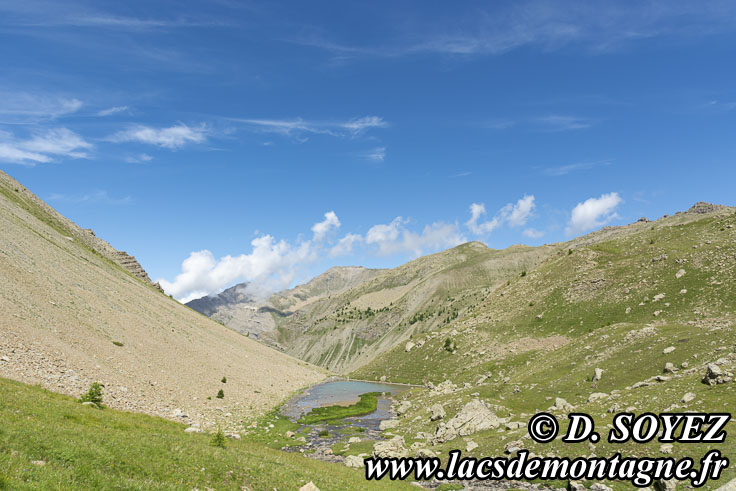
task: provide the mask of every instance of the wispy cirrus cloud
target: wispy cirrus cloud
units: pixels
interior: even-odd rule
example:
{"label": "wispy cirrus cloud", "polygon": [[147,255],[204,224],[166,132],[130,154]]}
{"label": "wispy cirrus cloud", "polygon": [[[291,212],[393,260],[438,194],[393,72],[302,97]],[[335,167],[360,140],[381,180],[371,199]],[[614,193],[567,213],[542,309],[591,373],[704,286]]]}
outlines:
{"label": "wispy cirrus cloud", "polygon": [[577,4],[574,8],[562,0],[529,0],[503,4],[495,2],[471,10],[458,8],[456,15],[444,16],[439,20],[430,15],[414,15],[410,30],[405,23],[382,22],[381,36],[361,43],[342,42],[335,36],[315,28],[293,42],[331,52],[345,59],[360,57],[401,57],[433,54],[463,58],[500,55],[518,49],[530,47],[549,52],[572,47],[592,53],[604,53],[618,50],[631,43],[657,37],[688,37],[713,35],[722,32],[733,32],[736,18],[736,7],[730,2],[711,2],[707,4],[678,1],[616,2],[594,1]]}
{"label": "wispy cirrus cloud", "polygon": [[130,111],[128,106],[115,106],[107,109],[104,109],[97,112],[97,116],[104,117],[110,116],[116,114]]}
{"label": "wispy cirrus cloud", "polygon": [[539,129],[543,131],[555,132],[572,131],[586,129],[594,126],[597,122],[591,119],[577,116],[567,115],[549,115],[536,118],[534,120]]}
{"label": "wispy cirrus cloud", "polygon": [[581,162],[563,165],[561,166],[545,168],[543,172],[550,176],[562,176],[576,171],[587,170],[611,165],[614,161],[609,159],[610,160],[603,160],[587,162]]}
{"label": "wispy cirrus cloud", "polygon": [[68,158],[77,159],[90,157],[88,152],[94,147],[80,136],[66,128],[54,128],[34,132],[29,138],[19,139],[9,132],[0,132],[0,161],[5,162],[31,166],[40,163],[49,163],[58,158]]}
{"label": "wispy cirrus cloud", "polygon": [[386,147],[376,147],[359,155],[365,160],[376,162],[383,162],[386,157]]}
{"label": "wispy cirrus cloud", "polygon": [[111,197],[108,192],[104,190],[96,190],[92,192],[83,194],[70,194],[54,193],[48,196],[49,201],[76,203],[103,204],[118,205],[131,204],[133,199],[129,196],[118,198]]}
{"label": "wispy cirrus cloud", "polygon": [[81,109],[84,104],[80,99],[40,93],[34,93],[22,91],[6,91],[0,90],[0,122],[7,124],[24,124],[44,122],[54,120],[75,113]]}
{"label": "wispy cirrus cloud", "polygon": [[106,140],[117,143],[130,142],[134,142],[153,145],[173,150],[180,148],[188,144],[198,144],[207,141],[207,127],[203,124],[196,126],[190,126],[180,123],[170,127],[156,128],[150,126],[140,125],[133,126],[110,135]]}
{"label": "wispy cirrus cloud", "polygon": [[362,135],[371,129],[388,127],[388,123],[381,117],[375,116],[367,116],[343,121],[326,121],[306,120],[301,118],[287,119],[262,119],[240,118],[227,118],[231,121],[243,124],[255,131],[278,134],[283,136],[301,139],[308,134],[320,134],[333,136],[354,138]]}

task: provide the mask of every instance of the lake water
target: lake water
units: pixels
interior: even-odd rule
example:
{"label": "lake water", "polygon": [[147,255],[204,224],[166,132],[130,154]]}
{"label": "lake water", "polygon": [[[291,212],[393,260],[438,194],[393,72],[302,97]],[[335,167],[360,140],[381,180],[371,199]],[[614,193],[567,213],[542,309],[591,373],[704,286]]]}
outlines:
{"label": "lake water", "polygon": [[[407,386],[379,383],[356,381],[333,381],[317,385],[296,396],[283,407],[282,413],[290,418],[295,419],[317,407],[335,405],[349,405],[357,403],[361,394],[372,392],[380,392],[388,395],[397,393],[407,389]],[[360,418],[384,419],[389,417],[390,400],[386,397],[379,397],[377,411]]]}

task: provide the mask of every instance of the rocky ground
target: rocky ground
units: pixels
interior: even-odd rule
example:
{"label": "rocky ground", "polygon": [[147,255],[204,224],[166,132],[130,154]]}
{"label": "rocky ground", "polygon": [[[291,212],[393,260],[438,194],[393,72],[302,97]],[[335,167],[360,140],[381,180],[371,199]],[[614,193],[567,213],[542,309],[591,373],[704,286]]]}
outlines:
{"label": "rocky ground", "polygon": [[[129,271],[113,260],[93,247],[55,214],[28,197],[28,191],[3,174],[0,183],[0,360],[0,376],[42,386],[58,392],[79,396],[96,380],[104,385],[104,403],[112,407],[148,413],[204,427],[242,428],[242,421],[261,414],[279,403],[295,391],[323,379],[325,371],[261,345],[195,312],[164,295],[141,276]],[[221,388],[225,398],[216,398]]]}

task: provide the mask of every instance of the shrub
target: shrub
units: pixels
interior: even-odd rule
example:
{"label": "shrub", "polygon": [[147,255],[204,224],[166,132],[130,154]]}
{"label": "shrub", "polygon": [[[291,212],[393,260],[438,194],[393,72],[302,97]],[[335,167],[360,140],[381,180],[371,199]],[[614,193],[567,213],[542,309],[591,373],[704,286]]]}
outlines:
{"label": "shrub", "polygon": [[522,271],[520,276],[523,277],[525,277],[527,274],[526,270],[524,270]]}
{"label": "shrub", "polygon": [[571,249],[568,250],[568,255],[572,255],[573,254],[573,250]]}
{"label": "shrub", "polygon": [[224,397],[224,393],[223,389],[220,389],[217,394],[216,397],[219,399],[223,399]]}
{"label": "shrub", "polygon": [[112,343],[116,346],[121,347],[125,346],[123,345],[125,344],[119,341],[114,341]]}
{"label": "shrub", "polygon": [[325,438],[330,435],[329,434],[328,430],[320,430],[318,434],[319,437]]}
{"label": "shrub", "polygon": [[221,428],[218,427],[218,430],[212,436],[210,441],[210,445],[221,448],[226,448],[226,438]]}
{"label": "shrub", "polygon": [[92,402],[98,406],[102,406],[103,395],[103,391],[102,386],[99,382],[95,382],[91,384],[91,385],[87,393],[83,394],[80,398],[80,402]]}
{"label": "shrub", "polygon": [[224,383],[222,384],[227,383],[227,379],[224,375],[221,380],[221,382]]}
{"label": "shrub", "polygon": [[445,341],[444,345],[444,349],[449,352],[453,354],[456,349],[456,344],[452,339],[448,337]]}

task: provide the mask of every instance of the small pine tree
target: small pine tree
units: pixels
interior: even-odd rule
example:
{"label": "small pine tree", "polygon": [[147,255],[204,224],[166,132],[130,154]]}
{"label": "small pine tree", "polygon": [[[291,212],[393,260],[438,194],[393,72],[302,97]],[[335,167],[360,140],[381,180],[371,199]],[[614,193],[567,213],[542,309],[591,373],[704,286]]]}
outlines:
{"label": "small pine tree", "polygon": [[227,383],[227,379],[224,375],[222,379],[221,380],[221,382],[224,383],[222,384]]}
{"label": "small pine tree", "polygon": [[80,398],[80,402],[91,402],[98,406],[102,406],[103,395],[103,391],[102,386],[99,382],[95,382],[91,384],[91,385],[87,393],[83,394]]}
{"label": "small pine tree", "polygon": [[216,397],[219,399],[223,399],[224,397],[224,393],[223,389],[220,389],[217,394]]}
{"label": "small pine tree", "polygon": [[221,428],[218,427],[217,432],[213,434],[209,445],[225,449],[226,445],[226,438]]}
{"label": "small pine tree", "polygon": [[522,271],[520,276],[523,277],[525,277],[527,274],[526,270],[524,270]]}

